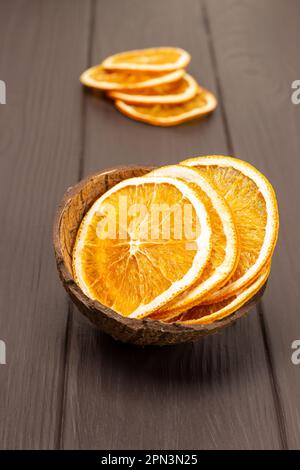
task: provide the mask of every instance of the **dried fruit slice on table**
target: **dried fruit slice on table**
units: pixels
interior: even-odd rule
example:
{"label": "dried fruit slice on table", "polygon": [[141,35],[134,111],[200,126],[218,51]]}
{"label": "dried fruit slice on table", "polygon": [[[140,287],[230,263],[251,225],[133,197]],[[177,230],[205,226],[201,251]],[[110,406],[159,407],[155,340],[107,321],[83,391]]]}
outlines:
{"label": "dried fruit slice on table", "polygon": [[189,183],[197,191],[207,210],[210,216],[212,229],[212,251],[210,259],[201,276],[192,287],[178,296],[173,300],[165,305],[160,311],[153,314],[153,318],[159,319],[161,317],[168,319],[198,304],[200,300],[226,283],[236,269],[239,257],[239,243],[232,213],[224,199],[197,169],[186,167],[179,165],[173,165],[159,168],[144,176],[146,178],[151,176],[170,177],[178,178]]}
{"label": "dried fruit slice on table", "polygon": [[184,74],[184,70],[177,70],[167,73],[162,72],[154,74],[149,72],[138,72],[124,71],[106,71],[101,64],[90,68],[83,72],[80,78],[81,83],[86,86],[102,90],[121,90],[140,89],[157,86],[179,80]]}
{"label": "dried fruit slice on table", "polygon": [[199,305],[186,312],[181,314],[182,315],[175,319],[180,323],[188,325],[203,324],[208,324],[222,319],[234,313],[253,298],[263,286],[267,280],[270,272],[270,265],[266,266],[257,279],[251,284],[227,299],[210,305]]}
{"label": "dried fruit slice on table", "polygon": [[180,104],[158,104],[149,106],[141,105],[133,105],[117,99],[115,102],[116,107],[124,114],[136,120],[150,124],[160,126],[173,126],[207,114],[213,111],[217,105],[217,101],[214,95],[206,90],[202,89],[199,89],[197,94],[190,100]]}
{"label": "dried fruit slice on table", "polygon": [[[174,178],[141,177],[124,180],[101,196],[93,205],[83,220],[78,232],[73,253],[73,267],[75,280],[87,296],[97,300],[121,314],[135,318],[141,318],[161,307],[175,296],[192,285],[200,276],[208,261],[211,251],[211,228],[209,216],[204,205],[195,191],[187,184]],[[187,209],[189,214],[190,230],[184,230],[182,213]]]}
{"label": "dried fruit slice on table", "polygon": [[155,48],[152,48],[128,51],[113,55],[104,60],[103,65],[106,69],[115,70],[129,70],[138,71],[163,72],[175,70],[186,67],[190,61],[191,57],[189,53],[182,49],[171,47],[159,47]]}
{"label": "dried fruit slice on table", "polygon": [[259,276],[260,272],[270,260],[277,240],[279,224],[279,218],[276,197],[273,189],[266,177],[250,164],[236,158],[221,156],[198,157],[183,161],[181,164],[199,169],[202,175],[208,178],[227,202],[233,212],[239,236],[241,250],[239,263],[235,272],[227,285],[204,299],[202,303],[214,303],[231,297],[235,292],[248,285]]}
{"label": "dried fruit slice on table", "polygon": [[174,104],[186,102],[191,99],[196,95],[199,88],[197,83],[193,77],[186,73],[185,73],[183,77],[175,82],[158,85],[154,87],[145,88],[139,91],[135,90],[127,91],[114,91],[108,92],[108,96],[114,99],[118,99],[133,104],[151,105],[156,104]]}

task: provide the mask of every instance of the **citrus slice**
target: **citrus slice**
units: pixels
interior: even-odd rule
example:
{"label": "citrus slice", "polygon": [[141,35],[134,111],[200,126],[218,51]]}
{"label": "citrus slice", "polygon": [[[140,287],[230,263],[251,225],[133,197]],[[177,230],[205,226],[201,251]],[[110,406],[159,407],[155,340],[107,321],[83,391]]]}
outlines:
{"label": "citrus slice", "polygon": [[151,48],[124,52],[113,55],[104,60],[103,65],[105,69],[114,70],[150,71],[151,72],[162,72],[171,71],[186,67],[190,61],[191,58],[189,53],[180,48],[168,47],[160,47],[156,48]]}
{"label": "citrus slice", "polygon": [[116,107],[124,114],[136,120],[158,126],[168,126],[177,125],[184,122],[207,114],[213,111],[217,105],[217,100],[213,94],[203,89],[199,89],[196,95],[189,101],[179,104],[159,104],[150,106],[140,105],[132,105],[120,100],[116,100],[115,103]]}
{"label": "citrus slice", "polygon": [[201,305],[193,308],[189,311],[183,314],[178,323],[182,323],[186,325],[191,324],[206,324],[211,323],[226,317],[235,312],[253,298],[256,293],[260,290],[267,280],[270,272],[270,264],[259,276],[254,282],[235,295],[227,299],[220,302],[209,305]]}
{"label": "citrus slice", "polygon": [[198,305],[185,312],[172,317],[165,313],[154,312],[151,316],[152,319],[167,322],[174,322],[188,325],[199,324],[209,324],[231,315],[252,299],[255,295],[260,290],[267,280],[270,272],[270,264],[264,268],[257,279],[247,287],[245,287],[229,298],[209,305]]}
{"label": "citrus slice", "polygon": [[[73,267],[75,280],[86,295],[113,309],[124,316],[135,318],[141,318],[160,308],[175,296],[192,285],[202,273],[208,261],[211,251],[211,231],[210,220],[204,205],[195,191],[185,183],[174,178],[140,177],[122,181],[104,194],[95,202],[83,220],[78,232],[73,253]],[[183,225],[182,211],[189,210],[190,230],[186,231]]]}
{"label": "citrus slice", "polygon": [[157,86],[179,80],[184,74],[184,70],[178,70],[167,73],[159,73],[155,74],[147,72],[142,72],[110,71],[105,70],[102,65],[97,65],[86,70],[80,77],[80,82],[86,86],[102,90],[121,90],[140,89]]}
{"label": "citrus slice", "polygon": [[128,91],[112,91],[107,94],[112,98],[121,100],[133,104],[151,105],[156,104],[175,104],[187,101],[193,98],[196,94],[198,90],[198,83],[188,74],[187,73],[178,81],[154,86],[156,87],[145,88],[139,91],[134,90]]}
{"label": "citrus slice", "polygon": [[236,158],[221,156],[204,156],[190,159],[180,163],[200,170],[203,176],[207,177],[225,199],[233,212],[239,236],[241,250],[239,263],[235,272],[227,285],[203,300],[206,303],[211,303],[226,299],[245,286],[251,283],[271,258],[277,240],[279,224],[279,217],[275,193],[270,183],[259,171],[250,164]]}
{"label": "citrus slice", "polygon": [[210,216],[212,231],[212,251],[210,259],[201,276],[192,287],[178,296],[162,308],[162,312],[168,313],[168,318],[171,318],[173,313],[178,314],[198,304],[203,297],[216,290],[225,283],[232,275],[236,268],[239,257],[239,243],[232,213],[224,199],[218,193],[210,183],[202,176],[198,170],[180,165],[173,165],[159,168],[144,176],[145,178],[149,176],[170,177],[178,178],[189,183],[198,193]]}

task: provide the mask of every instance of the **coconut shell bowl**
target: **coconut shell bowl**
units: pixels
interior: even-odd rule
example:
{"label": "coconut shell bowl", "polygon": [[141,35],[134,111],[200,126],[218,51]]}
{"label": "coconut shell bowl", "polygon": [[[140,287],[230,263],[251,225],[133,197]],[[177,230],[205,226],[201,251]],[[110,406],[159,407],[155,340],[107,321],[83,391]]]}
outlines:
{"label": "coconut shell bowl", "polygon": [[188,325],[165,323],[149,319],[138,320],[124,317],[102,304],[87,297],[76,283],[72,273],[72,252],[78,229],[83,218],[93,203],[105,192],[116,184],[125,179],[133,177],[142,176],[154,168],[142,167],[129,167],[115,168],[98,173],[88,177],[67,190],[57,212],[55,221],[53,234],[55,254],[58,272],[64,287],[79,310],[84,315],[100,330],[110,335],[117,340],[138,345],[163,345],[176,344],[194,341],[204,336],[219,332],[249,312],[262,296],[265,286],[244,306],[225,318],[210,324],[198,325]]}

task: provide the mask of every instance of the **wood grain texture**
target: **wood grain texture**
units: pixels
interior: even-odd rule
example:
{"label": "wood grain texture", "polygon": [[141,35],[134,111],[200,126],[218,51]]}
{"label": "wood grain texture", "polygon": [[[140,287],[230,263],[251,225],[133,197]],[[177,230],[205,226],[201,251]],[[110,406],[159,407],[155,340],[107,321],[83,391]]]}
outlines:
{"label": "wood grain texture", "polygon": [[0,337],[7,345],[7,365],[0,368],[0,449],[28,449],[57,448],[59,441],[65,358],[65,334],[67,318],[67,299],[58,281],[53,254],[51,235],[51,226],[56,206],[66,186],[77,179],[80,153],[81,97],[78,75],[85,66],[89,7],[88,3],[75,0],[51,1],[2,1],[0,7],[0,74],[7,86],[7,104],[0,109],[0,157],[1,163],[0,186],[1,239],[0,300]]}
{"label": "wood grain texture", "polygon": [[[282,444],[274,402],[274,398],[259,320],[254,312],[220,335],[207,338],[193,345],[160,348],[152,347],[141,349],[120,344],[94,329],[74,311],[68,342],[68,356],[62,440],[63,448],[138,449],[184,449],[281,448]],[[154,165],[175,162],[191,155],[229,152],[221,108],[208,119],[169,129],[156,128],[129,120],[115,110],[110,102],[103,99],[97,94],[85,92],[86,119],[83,173],[87,174],[117,164],[145,164]],[[200,1],[196,0],[157,0],[150,2],[109,0],[111,2],[97,1],[95,5],[90,65],[117,51],[133,48],[160,45],[172,45],[184,47],[192,54],[193,60],[190,69],[204,86],[215,91],[217,86],[211,55],[211,46]]]}
{"label": "wood grain texture", "polygon": [[275,187],[278,196],[281,222],[279,242],[274,258],[271,278],[263,301],[262,320],[266,322],[265,329],[270,361],[275,370],[274,382],[277,387],[277,395],[282,417],[282,431],[290,448],[300,449],[300,368],[291,363],[291,342],[300,338],[300,326],[299,305],[300,301],[299,280],[300,251],[299,244],[300,229],[299,218],[300,195],[299,190],[300,106],[291,103],[291,83],[300,77],[299,45],[300,41],[299,19],[300,15],[300,3],[296,0],[288,0],[284,2],[277,0],[249,0],[238,2],[233,0],[213,1],[206,1],[213,40],[228,124],[231,135],[234,152],[255,165],[267,175]]}

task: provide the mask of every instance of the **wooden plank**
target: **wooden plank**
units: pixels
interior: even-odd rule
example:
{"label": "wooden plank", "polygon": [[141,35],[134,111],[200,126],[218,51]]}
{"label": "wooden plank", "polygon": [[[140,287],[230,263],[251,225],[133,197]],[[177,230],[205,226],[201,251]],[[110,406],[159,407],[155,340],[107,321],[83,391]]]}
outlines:
{"label": "wooden plank", "polygon": [[1,132],[0,147],[1,169],[0,177],[1,253],[0,287],[1,293],[0,338],[6,342],[7,354],[7,365],[0,367],[0,448],[28,449],[55,448],[59,445],[65,356],[65,337],[68,302],[57,277],[52,246],[52,223],[56,206],[66,187],[78,178],[81,134],[81,90],[78,81],[79,72],[85,66],[88,27],[89,3],[76,0],[64,0],[59,2],[41,1],[12,1],[0,4],[0,76],[7,84],[7,104],[0,107],[0,126]]}
{"label": "wooden plank", "polygon": [[300,77],[299,47],[300,35],[299,27],[300,3],[295,0],[283,2],[279,0],[251,0],[240,2],[229,0],[221,1],[214,0],[207,2],[209,16],[229,128],[231,133],[234,152],[255,165],[269,177],[277,192],[280,210],[281,224],[279,241],[273,263],[272,275],[263,303],[263,318],[266,322],[266,340],[270,347],[269,355],[275,371],[274,380],[278,387],[279,407],[283,406],[281,414],[286,419],[286,432],[288,444],[291,448],[300,448],[300,403],[299,399],[300,371],[291,361],[291,345],[293,341],[300,338],[300,321],[298,305],[300,301],[299,280],[299,269],[300,259],[299,238],[300,234],[299,213],[300,198],[299,189],[300,106],[291,103],[291,83]]}
{"label": "wooden plank", "polygon": [[[171,448],[175,449],[266,448],[280,448],[282,444],[279,434],[267,364],[258,318],[254,313],[221,335],[208,338],[193,345],[174,347],[141,349],[120,344],[93,329],[78,313],[74,316],[69,350],[68,373],[64,418],[63,443],[64,448],[132,449]],[[160,164],[177,161],[188,155],[221,152],[228,153],[228,148],[220,109],[209,119],[175,128],[164,129],[152,127],[129,120],[114,109],[111,103],[90,94],[86,101],[87,117],[84,174],[117,164],[136,163]],[[111,0],[110,2],[97,2],[94,20],[92,63],[98,62],[111,53],[132,48],[155,45],[178,45],[192,52],[193,60],[190,68],[203,85],[216,91],[216,85],[202,11],[198,1],[163,0],[148,2]]]}

